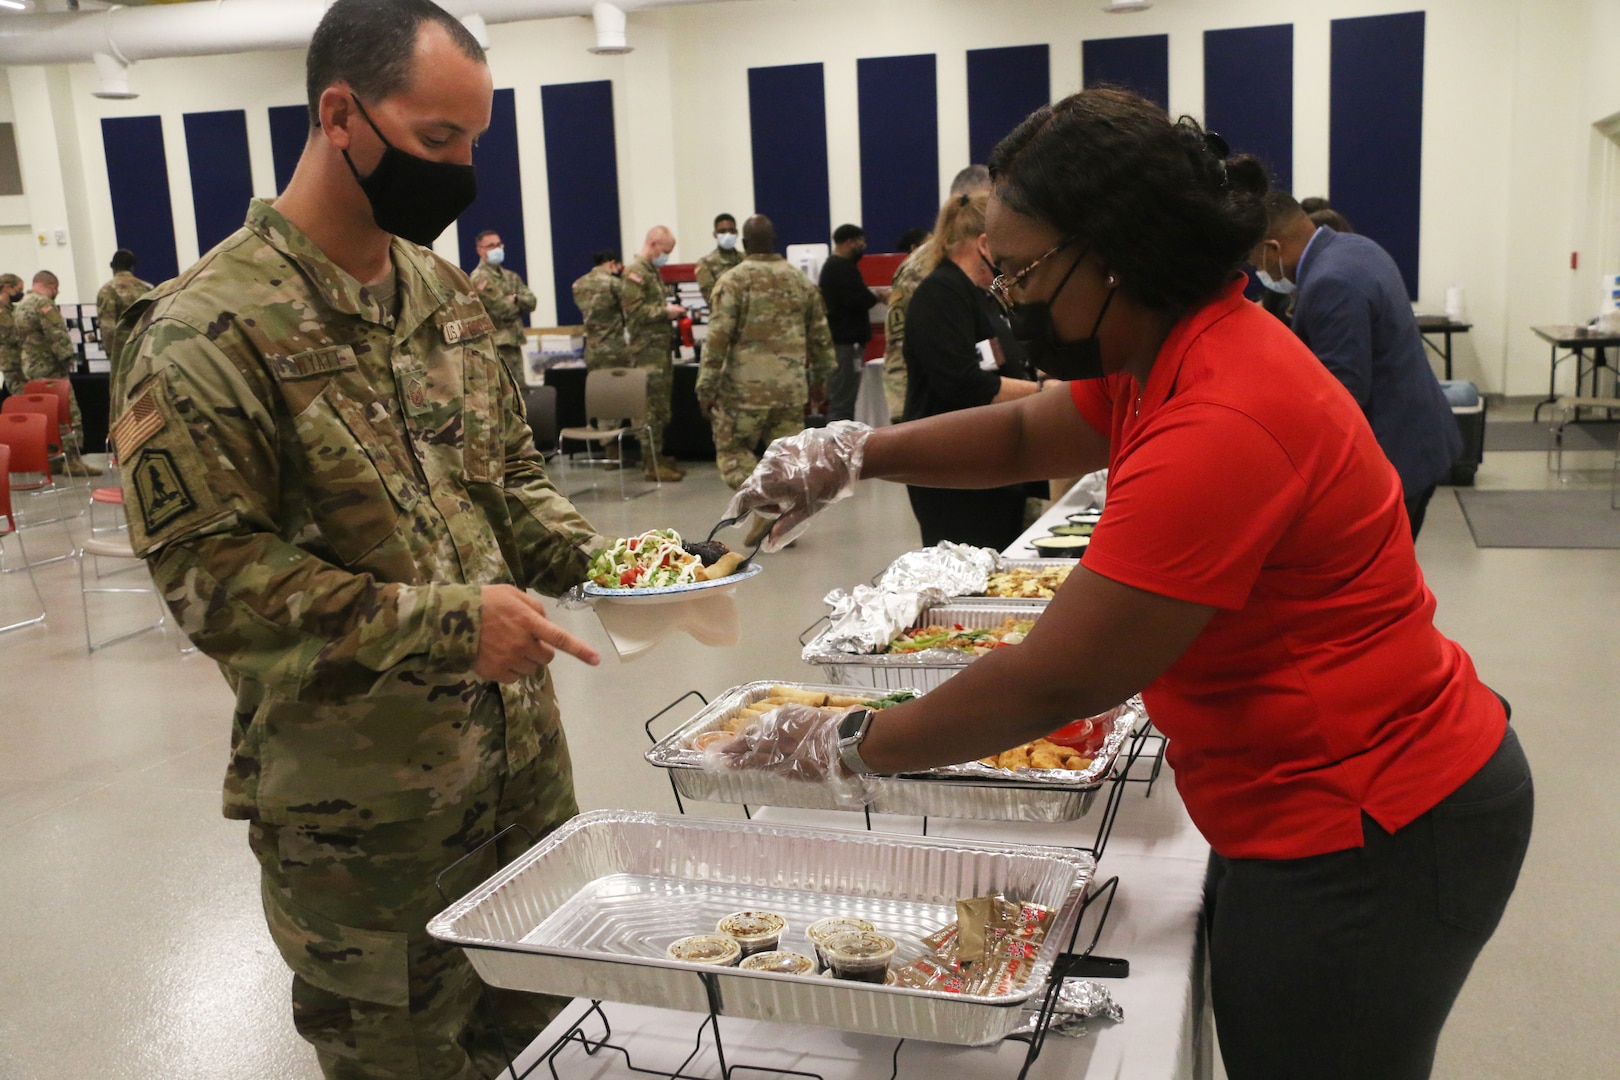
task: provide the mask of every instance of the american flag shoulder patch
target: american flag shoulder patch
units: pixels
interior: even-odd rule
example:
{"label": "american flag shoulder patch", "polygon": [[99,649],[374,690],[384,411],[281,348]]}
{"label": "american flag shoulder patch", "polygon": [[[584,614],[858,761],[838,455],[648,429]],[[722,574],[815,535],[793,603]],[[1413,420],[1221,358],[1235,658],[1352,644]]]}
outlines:
{"label": "american flag shoulder patch", "polygon": [[113,440],[117,453],[122,457],[127,458],[151,437],[163,429],[166,419],[156,400],[154,389],[148,388],[128,406],[113,429]]}

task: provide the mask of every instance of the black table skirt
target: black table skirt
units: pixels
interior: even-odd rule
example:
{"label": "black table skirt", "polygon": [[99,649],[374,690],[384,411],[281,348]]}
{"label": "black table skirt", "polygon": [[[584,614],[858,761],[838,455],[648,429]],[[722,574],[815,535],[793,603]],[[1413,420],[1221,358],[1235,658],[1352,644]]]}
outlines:
{"label": "black table skirt", "polygon": [[[699,410],[695,390],[699,367],[695,364],[675,364],[673,371],[672,416],[665,433],[663,453],[681,460],[714,461],[715,455],[711,426]],[[584,405],[584,389],[587,372],[583,367],[553,367],[546,372],[546,384],[556,387],[559,427],[580,427],[587,423]]]}
{"label": "black table skirt", "polygon": [[70,376],[76,398],[80,409],[83,426],[83,450],[88,453],[105,453],[110,413],[110,375],[106,373],[83,373]]}

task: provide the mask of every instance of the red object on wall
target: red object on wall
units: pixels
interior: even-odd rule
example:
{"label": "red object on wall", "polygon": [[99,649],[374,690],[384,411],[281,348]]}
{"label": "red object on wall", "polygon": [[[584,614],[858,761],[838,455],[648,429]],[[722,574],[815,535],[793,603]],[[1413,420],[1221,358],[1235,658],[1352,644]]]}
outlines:
{"label": "red object on wall", "polygon": [[1570,269],[1573,270],[1578,270],[1578,252],[1571,252]]}
{"label": "red object on wall", "polygon": [[660,268],[660,276],[662,281],[667,284],[696,281],[696,263],[675,264],[669,263]]}
{"label": "red object on wall", "polygon": [[867,285],[885,287],[890,285],[899,267],[907,257],[906,253],[883,253],[875,254],[867,252],[857,265],[863,280]]}

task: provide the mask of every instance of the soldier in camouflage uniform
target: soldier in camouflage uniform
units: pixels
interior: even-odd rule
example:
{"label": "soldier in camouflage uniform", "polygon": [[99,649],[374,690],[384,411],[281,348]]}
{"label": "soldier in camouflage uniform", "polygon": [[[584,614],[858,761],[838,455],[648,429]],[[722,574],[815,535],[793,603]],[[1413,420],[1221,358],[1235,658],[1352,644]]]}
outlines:
{"label": "soldier in camouflage uniform", "polygon": [[713,309],[713,291],[718,278],[728,270],[742,262],[743,254],[738,248],[738,232],[735,218],[729,214],[719,214],[714,221],[714,235],[717,245],[715,249],[700,259],[695,267],[695,277],[706,305]]}
{"label": "soldier in camouflage uniform", "polygon": [[812,392],[819,396],[835,363],[835,353],[820,292],[802,273],[775,252],[774,228],[768,218],[756,214],[744,223],[745,261],[723,277],[717,288],[697,386],[699,404],[711,420],[720,475],[733,490],[741,486],[758,464],[758,448],[804,430],[804,411]]}
{"label": "soldier in camouflage uniform", "polygon": [[15,324],[13,306],[24,294],[23,282],[16,274],[0,274],[0,373],[6,393],[20,393],[26,381],[22,373],[21,344]]}
{"label": "soldier in camouflage uniform", "polygon": [[624,314],[621,294],[623,265],[616,250],[602,250],[595,253],[593,269],[574,281],[571,288],[574,301],[582,313],[585,361],[588,370],[628,366]]}
{"label": "soldier in camouflage uniform", "polygon": [[[188,637],[220,665],[236,696],[223,810],[248,822],[270,934],[292,971],[293,1020],[329,1077],[492,1077],[504,1064],[503,1049],[476,1003],[481,985],[460,951],[430,939],[424,924],[443,905],[433,881],[442,870],[514,821],[541,836],[577,812],[549,663],[557,649],[596,663],[596,653],[549,621],[524,587],[555,593],[581,581],[599,536],[550,483],[525,421],[518,387],[496,353],[495,328],[468,276],[424,247],[383,231],[383,221],[426,241],[464,209],[473,138],[489,124],[493,85],[476,38],[427,0],[336,0],[315,32],[308,61],[315,127],[282,197],[250,206],[245,227],[131,309],[115,404],[130,538]],[[489,990],[515,1054],[566,1002]],[[444,884],[458,896],[513,855],[490,847]],[[412,170],[403,190],[386,179]]]}
{"label": "soldier in camouflage uniform", "polygon": [[[31,290],[12,308],[21,349],[24,381],[40,379],[69,379],[79,354],[69,335],[65,322],[55,302],[59,287],[57,276],[43,269],[34,276]],[[71,476],[102,476],[102,470],[83,463],[76,448],[64,437],[64,472]],[[74,431],[83,431],[82,417],[75,397],[70,392],[71,422]]]}
{"label": "soldier in camouflage uniform", "polygon": [[476,237],[476,249],[481,261],[471,274],[471,278],[486,309],[497,325],[495,340],[502,360],[520,387],[526,384],[523,355],[526,338],[524,317],[537,308],[537,299],[517,272],[504,268],[504,245],[498,233],[487,229]]}
{"label": "soldier in camouflage uniform", "polygon": [[112,258],[110,266],[115,275],[98,291],[97,302],[98,326],[104,351],[110,360],[118,355],[125,340],[118,328],[118,323],[124,312],[128,310],[140,296],[151,289],[153,285],[136,277],[133,272],[136,262],[135,254],[127,249],[119,249]]}
{"label": "soldier in camouflage uniform", "polygon": [[626,265],[621,294],[628,338],[627,357],[631,367],[647,370],[649,421],[653,434],[650,444],[642,435],[643,473],[648,480],[678,481],[685,475],[673,459],[659,456],[664,430],[670,419],[672,390],[671,321],[686,314],[682,306],[668,302],[660,272],[677,240],[665,226],[657,226],[650,230],[638,255]]}

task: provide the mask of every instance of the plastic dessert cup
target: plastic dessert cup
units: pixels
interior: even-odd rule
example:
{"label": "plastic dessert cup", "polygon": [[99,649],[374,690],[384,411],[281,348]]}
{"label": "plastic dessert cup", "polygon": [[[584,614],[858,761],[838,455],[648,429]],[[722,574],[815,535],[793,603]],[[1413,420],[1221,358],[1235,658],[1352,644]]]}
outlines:
{"label": "plastic dessert cup", "polygon": [[829,967],[834,977],[843,980],[883,984],[897,945],[892,938],[869,931],[845,931],[827,938],[823,944]]}
{"label": "plastic dessert cup", "polygon": [[717,923],[717,932],[730,937],[736,941],[745,957],[758,953],[776,950],[780,940],[787,927],[786,920],[776,913],[763,911],[741,911],[724,917]]}
{"label": "plastic dessert cup", "polygon": [[812,945],[821,968],[827,969],[830,965],[822,946],[826,939],[838,933],[850,931],[861,931],[872,932],[876,930],[872,924],[862,919],[847,917],[828,917],[817,921],[809,925],[806,930],[806,936]]}
{"label": "plastic dessert cup", "polygon": [[720,934],[705,934],[686,937],[673,942],[666,951],[669,958],[680,962],[727,967],[735,966],[742,955],[741,947],[733,938]]}
{"label": "plastic dessert cup", "polygon": [[773,950],[752,955],[742,960],[739,967],[746,970],[766,971],[784,974],[801,975],[815,974],[816,966],[814,959],[796,952]]}

